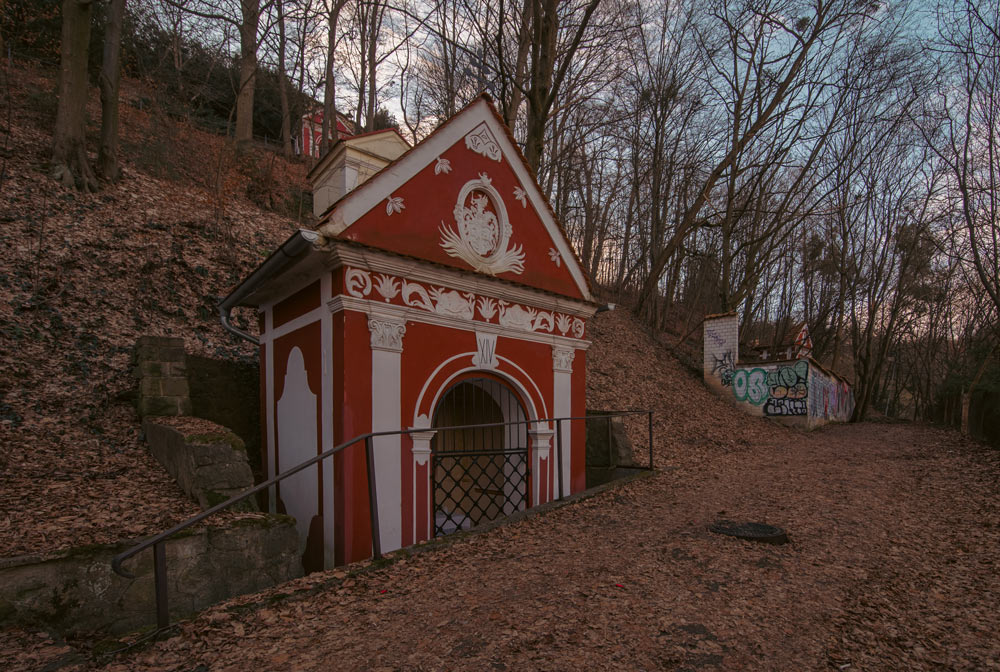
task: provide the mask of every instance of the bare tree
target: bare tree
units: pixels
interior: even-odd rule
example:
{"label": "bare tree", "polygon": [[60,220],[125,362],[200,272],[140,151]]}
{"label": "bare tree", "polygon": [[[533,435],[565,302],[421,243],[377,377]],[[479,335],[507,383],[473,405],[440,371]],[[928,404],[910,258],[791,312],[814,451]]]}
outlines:
{"label": "bare tree", "polygon": [[339,17],[348,0],[327,0],[327,48],[324,69],[324,88],[322,134],[319,154],[324,155],[329,149],[331,135],[336,138],[337,128],[335,57],[338,41],[338,29]]}
{"label": "bare tree", "polygon": [[[848,0],[814,1],[808,8],[787,0],[766,0],[762,2],[744,2],[734,6],[719,3],[713,10],[718,32],[705,33],[701,41],[711,60],[715,76],[708,84],[725,105],[730,136],[727,145],[697,189],[697,195],[687,207],[664,247],[652,257],[649,271],[640,290],[637,310],[642,311],[651,301],[667,263],[699,224],[717,182],[738,163],[738,159],[752,149],[755,141],[796,113],[808,84],[821,74],[849,28],[868,19],[864,7]],[[716,47],[720,34],[725,48]]]}
{"label": "bare tree", "polygon": [[113,182],[118,181],[120,174],[120,167],[118,161],[118,106],[120,71],[120,52],[122,25],[126,0],[111,0],[104,38],[102,67],[100,77],[100,86],[102,110],[100,143],[97,166],[97,171],[103,178]]}
{"label": "bare tree", "polygon": [[63,0],[60,66],[57,115],[54,130],[52,151],[53,177],[68,187],[75,187],[84,191],[97,191],[98,185],[87,156],[85,132],[87,119],[86,108],[88,93],[87,69],[92,0]]}

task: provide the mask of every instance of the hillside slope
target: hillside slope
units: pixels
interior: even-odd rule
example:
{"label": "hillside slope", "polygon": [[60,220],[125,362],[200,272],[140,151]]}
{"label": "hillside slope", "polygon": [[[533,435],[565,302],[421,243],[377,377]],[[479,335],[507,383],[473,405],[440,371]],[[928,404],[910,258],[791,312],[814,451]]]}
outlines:
{"label": "hillside slope", "polygon": [[[122,105],[124,179],[119,184],[91,196],[63,189],[46,175],[50,144],[46,100],[55,85],[49,74],[26,67],[12,75],[12,150],[6,158],[6,179],[0,187],[0,340],[0,557],[133,537],[156,530],[197,510],[147,452],[139,437],[139,424],[126,395],[134,388],[129,365],[131,347],[141,334],[182,336],[190,354],[235,358],[256,356],[254,350],[220,329],[214,303],[297,227],[293,221],[262,210],[245,199],[250,183],[225,157],[232,149],[220,138],[129,105]],[[274,164],[296,179],[304,183],[304,167],[275,159]],[[126,98],[144,96],[138,83],[126,83]],[[90,118],[98,118],[96,91],[91,102]],[[226,187],[220,199],[216,180]]]}

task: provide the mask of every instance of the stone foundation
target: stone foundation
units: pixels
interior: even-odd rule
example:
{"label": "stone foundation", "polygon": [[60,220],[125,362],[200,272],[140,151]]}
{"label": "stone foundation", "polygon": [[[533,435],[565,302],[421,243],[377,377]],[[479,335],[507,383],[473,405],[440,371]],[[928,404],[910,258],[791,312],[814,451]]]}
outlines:
{"label": "stone foundation", "polygon": [[[131,541],[118,544],[81,547],[42,556],[24,556],[0,559],[0,624],[27,624],[49,628],[62,633],[99,631],[120,633],[156,624],[152,548],[124,562],[124,568],[135,575],[136,579],[127,579],[114,574],[110,565],[112,557],[137,543]],[[166,563],[168,571],[168,599],[172,618],[179,618],[234,596],[256,592],[302,575],[301,561],[297,552],[298,538],[292,518],[273,514],[258,514],[231,522],[227,527],[199,528],[183,532],[166,542]]]}

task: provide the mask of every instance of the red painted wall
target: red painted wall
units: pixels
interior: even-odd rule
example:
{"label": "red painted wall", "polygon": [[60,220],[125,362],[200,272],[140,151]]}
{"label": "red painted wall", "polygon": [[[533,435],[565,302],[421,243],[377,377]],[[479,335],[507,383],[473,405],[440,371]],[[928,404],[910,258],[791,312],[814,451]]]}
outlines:
{"label": "red painted wall", "polygon": [[[344,311],[333,314],[333,369],[334,445],[371,431],[371,359],[370,340],[366,314]],[[364,442],[360,442],[337,454],[334,459],[335,563],[340,565],[371,557],[371,531]]]}

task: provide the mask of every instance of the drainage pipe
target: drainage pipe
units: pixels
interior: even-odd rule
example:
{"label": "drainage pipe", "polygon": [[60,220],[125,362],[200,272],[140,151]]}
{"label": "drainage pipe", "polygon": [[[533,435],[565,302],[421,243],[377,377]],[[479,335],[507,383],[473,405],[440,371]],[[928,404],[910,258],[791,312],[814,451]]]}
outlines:
{"label": "drainage pipe", "polygon": [[231,310],[242,303],[244,299],[266,282],[286,268],[303,254],[313,248],[320,238],[320,234],[312,230],[299,229],[288,239],[230,294],[218,304],[217,308],[222,326],[231,333],[258,346],[260,342],[258,338],[232,324]]}

